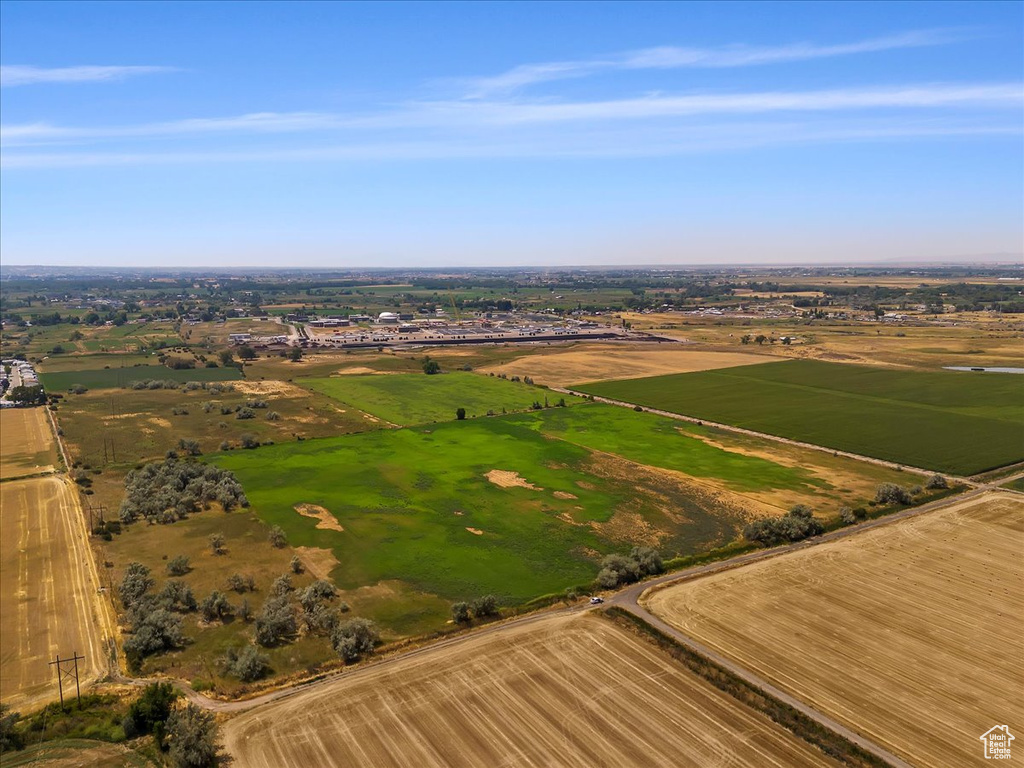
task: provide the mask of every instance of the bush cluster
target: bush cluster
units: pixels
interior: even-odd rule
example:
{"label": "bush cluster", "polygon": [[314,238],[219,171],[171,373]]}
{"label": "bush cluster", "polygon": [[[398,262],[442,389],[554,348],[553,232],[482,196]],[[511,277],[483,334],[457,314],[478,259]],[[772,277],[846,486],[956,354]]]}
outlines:
{"label": "bush cluster", "polygon": [[169,523],[182,519],[192,513],[208,508],[212,502],[219,502],[227,512],[237,506],[248,507],[249,503],[240,484],[231,472],[205,464],[169,458],[162,462],[155,462],[128,473],[125,479],[125,495],[118,514],[122,523],[131,523],[141,517],[152,522]]}
{"label": "bush cluster", "polygon": [[746,526],[743,531],[744,538],[767,547],[774,546],[784,543],[797,541],[821,534],[824,529],[821,523],[814,518],[812,510],[807,505],[797,504],[783,517],[760,519]]}
{"label": "bush cluster", "polygon": [[662,573],[664,569],[662,558],[657,551],[649,547],[637,546],[632,549],[628,557],[623,555],[613,554],[607,556],[602,560],[601,567],[597,577],[597,582],[600,587],[610,589],[618,586],[635,582],[647,576]]}

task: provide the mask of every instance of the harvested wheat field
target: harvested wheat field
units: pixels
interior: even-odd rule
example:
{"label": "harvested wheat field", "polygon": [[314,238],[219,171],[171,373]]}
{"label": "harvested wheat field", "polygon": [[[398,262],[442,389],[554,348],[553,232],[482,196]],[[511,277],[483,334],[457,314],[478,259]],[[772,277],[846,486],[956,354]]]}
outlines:
{"label": "harvested wheat field", "polygon": [[979,736],[996,724],[1008,724],[1012,730],[1024,729],[1024,575],[1024,497],[1000,492],[986,494],[937,511],[847,538],[656,591],[646,601],[648,608],[692,637],[918,766],[983,765]]}
{"label": "harvested wheat field", "polygon": [[222,736],[236,768],[275,768],[279,766],[416,766],[422,768],[469,766],[673,766],[802,766],[835,765],[828,758],[767,719],[754,713],[691,674],[654,647],[601,618],[587,614],[550,616],[513,627],[501,628],[349,673],[337,680],[242,715],[225,726]]}
{"label": "harvested wheat field", "polygon": [[525,356],[506,363],[482,368],[483,372],[505,373],[509,376],[529,376],[538,383],[550,386],[567,386],[578,383],[606,380],[635,378],[676,373],[685,373],[741,366],[778,360],[770,356],[736,352],[718,352],[692,348],[685,348],[674,344],[662,346],[649,346],[641,348],[625,348],[595,345],[571,350]]}
{"label": "harvested wheat field", "polygon": [[51,471],[57,462],[56,447],[44,408],[5,408],[0,411],[0,479],[5,479]]}
{"label": "harvested wheat field", "polygon": [[48,666],[58,652],[69,657],[75,651],[87,657],[78,664],[82,683],[95,679],[107,668],[102,632],[106,623],[105,607],[101,604],[84,524],[73,488],[62,478],[56,476],[4,482],[0,487],[0,673],[0,693],[4,703],[21,710],[57,698],[58,693],[53,668]]}

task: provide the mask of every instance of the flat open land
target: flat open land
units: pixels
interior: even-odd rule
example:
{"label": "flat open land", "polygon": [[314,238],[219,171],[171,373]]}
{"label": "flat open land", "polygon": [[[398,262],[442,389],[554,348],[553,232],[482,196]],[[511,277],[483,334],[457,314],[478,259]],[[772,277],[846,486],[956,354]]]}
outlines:
{"label": "flat open land", "polygon": [[588,393],[941,472],[969,475],[1024,459],[1024,393],[1018,376],[944,371],[930,372],[835,364],[809,360],[795,360],[715,371],[588,384],[577,388]]}
{"label": "flat open land", "polygon": [[[787,446],[775,460],[763,444],[723,447],[712,431],[652,414],[589,402],[574,406],[314,440],[220,453],[208,459],[236,474],[261,520],[285,529],[290,545],[317,549],[335,558],[328,570],[350,604],[358,601],[355,591],[397,581],[434,600],[425,606],[495,593],[506,604],[516,604],[593,580],[603,555],[645,545],[657,548],[665,558],[694,554],[732,542],[746,521],[766,513],[777,514],[794,503],[807,503],[820,512],[833,515],[841,505],[865,505],[879,482],[906,479],[894,470]],[[389,616],[380,603],[370,615],[389,631],[403,633],[414,610],[404,592]],[[137,535],[133,530],[121,537],[126,543]],[[434,621],[447,619],[445,609]]]}
{"label": "flat open land", "polygon": [[0,411],[0,479],[5,479],[51,471],[57,463],[56,447],[46,413],[45,408],[7,408]]}
{"label": "flat open land", "polygon": [[[564,396],[516,382],[464,372],[454,372],[427,376],[423,374],[369,375],[345,375],[322,379],[301,379],[300,383],[346,404],[367,412],[392,424],[407,426],[454,419],[457,408],[465,408],[468,417],[483,416],[490,411],[497,413],[527,410],[537,401],[543,402],[546,396],[554,402]],[[579,398],[565,396],[566,403],[581,402]]]}
{"label": "flat open land", "polygon": [[743,352],[719,352],[690,348],[682,348],[678,345],[648,345],[642,348],[624,348],[605,344],[588,346],[572,350],[525,356],[512,361],[480,369],[486,372],[505,373],[509,376],[529,376],[538,383],[550,386],[568,386],[575,383],[588,381],[625,379],[735,367],[773,361],[774,357]]}
{"label": "flat open land", "polygon": [[502,631],[473,635],[462,641],[349,673],[330,683],[242,715],[224,726],[224,742],[237,768],[276,768],[284,765],[446,768],[461,766],[674,766],[826,766],[834,763],[765,717],[755,714],[689,672],[654,647],[600,618],[587,615],[551,617]]}
{"label": "flat open land", "polygon": [[979,736],[995,724],[1024,725],[1024,667],[1024,567],[1019,556],[1024,547],[1024,497],[999,491],[849,538],[677,585],[651,594],[647,606],[677,628],[918,766],[983,765]]}
{"label": "flat open land", "polygon": [[[94,369],[68,370],[53,372],[40,372],[40,379],[45,388],[52,392],[62,392],[76,384],[80,384],[90,389],[121,388],[129,386],[132,382],[150,380],[166,380],[180,382],[195,381],[199,382],[232,381],[242,378],[241,372],[235,367],[180,369],[172,369],[162,365],[137,365],[129,367],[117,367]],[[88,361],[87,357],[82,361]]]}
{"label": "flat open land", "polygon": [[73,487],[63,479],[56,476],[4,482],[0,487],[0,626],[0,686],[4,703],[20,710],[58,697],[53,668],[47,665],[58,654],[70,656],[74,650],[87,658],[78,665],[83,684],[97,677],[106,669],[106,652],[103,645],[104,609],[101,605],[83,523]]}

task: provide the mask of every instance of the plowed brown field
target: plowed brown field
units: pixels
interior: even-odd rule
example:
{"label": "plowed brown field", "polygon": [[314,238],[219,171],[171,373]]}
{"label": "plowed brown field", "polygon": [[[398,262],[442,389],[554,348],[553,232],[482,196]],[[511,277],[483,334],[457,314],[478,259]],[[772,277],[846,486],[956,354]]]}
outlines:
{"label": "plowed brown field", "polygon": [[844,539],[656,591],[645,601],[648,608],[682,631],[916,765],[941,767],[985,764],[979,736],[995,724],[1008,724],[1012,733],[1024,729],[1024,497],[1002,492],[986,494],[950,507]]}
{"label": "plowed brown field", "polygon": [[62,657],[77,652],[87,658],[78,665],[83,685],[105,671],[106,663],[102,639],[105,607],[100,602],[84,526],[73,488],[61,476],[6,481],[0,487],[0,698],[15,709],[24,709],[57,698],[56,676],[49,663],[59,651]]}
{"label": "plowed brown field", "polygon": [[416,766],[420,768],[471,766],[578,766],[582,768],[640,766],[824,766],[836,764],[766,718],[752,712],[698,678],[652,646],[598,617],[558,615],[469,637],[465,640],[352,672],[335,681],[257,709],[227,723],[223,738],[237,768],[349,766]]}
{"label": "plowed brown field", "polygon": [[538,383],[550,386],[564,386],[591,381],[634,378],[676,373],[684,373],[733,367],[779,360],[770,356],[739,352],[726,352],[710,351],[698,348],[681,348],[677,345],[672,345],[638,348],[623,348],[604,345],[595,345],[574,350],[528,355],[502,364],[484,367],[481,371],[532,377]]}
{"label": "plowed brown field", "polygon": [[7,408],[0,410],[0,479],[4,479],[39,473],[53,470],[57,460],[55,445],[45,409],[41,408]]}

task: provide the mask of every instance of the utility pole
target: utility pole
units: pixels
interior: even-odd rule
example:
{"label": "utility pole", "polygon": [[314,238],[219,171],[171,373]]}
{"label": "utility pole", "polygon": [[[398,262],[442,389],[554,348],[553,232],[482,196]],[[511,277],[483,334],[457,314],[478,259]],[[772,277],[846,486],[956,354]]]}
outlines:
{"label": "utility pole", "polygon": [[[66,677],[69,679],[74,674],[76,689],[76,695],[79,706],[81,705],[80,696],[80,686],[78,668],[78,660],[84,660],[85,657],[78,654],[75,649],[71,658],[60,659],[59,651],[56,656],[56,660],[47,664],[51,666],[56,666],[61,707],[62,711],[65,710],[65,706],[63,692],[63,683]],[[69,666],[71,663],[73,667]]]}

